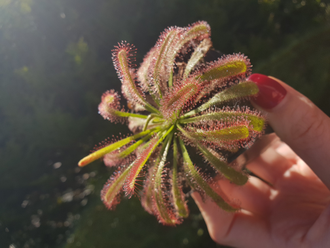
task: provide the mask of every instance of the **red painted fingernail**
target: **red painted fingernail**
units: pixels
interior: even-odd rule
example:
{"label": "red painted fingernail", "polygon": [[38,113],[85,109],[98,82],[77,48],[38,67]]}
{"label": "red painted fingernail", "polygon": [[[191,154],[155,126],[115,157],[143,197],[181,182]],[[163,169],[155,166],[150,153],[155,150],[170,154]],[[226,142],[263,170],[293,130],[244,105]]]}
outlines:
{"label": "red painted fingernail", "polygon": [[278,105],[283,99],[287,93],[286,89],[283,86],[273,79],[261,74],[253,74],[246,80],[249,80],[255,82],[259,89],[259,92],[256,98],[252,99],[254,103],[255,103],[264,109],[271,109]]}

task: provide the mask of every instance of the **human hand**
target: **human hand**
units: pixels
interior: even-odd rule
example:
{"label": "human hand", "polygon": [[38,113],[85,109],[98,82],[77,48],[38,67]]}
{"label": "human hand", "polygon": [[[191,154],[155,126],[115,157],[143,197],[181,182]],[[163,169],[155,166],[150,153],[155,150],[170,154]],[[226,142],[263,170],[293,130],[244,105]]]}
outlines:
{"label": "human hand", "polygon": [[242,210],[235,213],[228,213],[221,209],[207,196],[201,197],[196,191],[192,195],[203,216],[212,239],[218,243],[235,247],[249,248],[296,247],[330,247],[330,128],[330,119],[308,99],[284,83],[277,79],[258,74],[252,74],[249,79],[255,82],[261,91],[255,101],[255,106],[264,113],[275,132],[282,141],[275,142],[258,157],[248,164],[247,168],[260,178],[251,176],[245,186],[237,186],[225,180],[217,180],[221,190],[228,198],[240,203]]}

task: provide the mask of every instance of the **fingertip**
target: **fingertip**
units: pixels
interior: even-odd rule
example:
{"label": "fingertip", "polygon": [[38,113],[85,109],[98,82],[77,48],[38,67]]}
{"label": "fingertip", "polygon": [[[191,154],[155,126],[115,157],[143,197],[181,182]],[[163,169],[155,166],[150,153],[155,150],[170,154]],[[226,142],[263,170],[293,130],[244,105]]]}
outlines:
{"label": "fingertip", "polygon": [[259,92],[258,94],[252,101],[263,109],[269,110],[277,106],[285,97],[287,93],[287,91],[275,78],[269,77],[265,75],[259,74],[253,74],[249,76],[247,80],[253,81],[258,87],[259,88]]}
{"label": "fingertip", "polygon": [[247,79],[256,83],[260,91],[257,97],[252,100],[255,106],[267,115],[267,120],[275,132],[284,142],[288,144],[293,151],[307,163],[310,167],[327,186],[330,190],[330,170],[328,164],[330,157],[329,151],[330,129],[330,118],[326,115],[311,101],[305,96],[278,79],[260,74],[253,74]]}

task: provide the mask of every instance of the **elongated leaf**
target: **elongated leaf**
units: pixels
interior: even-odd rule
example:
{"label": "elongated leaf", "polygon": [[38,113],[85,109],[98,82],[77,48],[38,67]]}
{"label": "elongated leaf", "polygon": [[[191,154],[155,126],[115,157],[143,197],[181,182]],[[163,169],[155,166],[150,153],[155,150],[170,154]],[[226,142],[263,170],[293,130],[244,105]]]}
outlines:
{"label": "elongated leaf", "polygon": [[128,156],[137,149],[140,145],[144,143],[149,139],[150,139],[150,138],[153,133],[152,131],[151,133],[147,135],[129,147],[123,151],[118,154],[118,156],[120,159],[124,158]]}
{"label": "elongated leaf", "polygon": [[163,148],[161,152],[161,158],[160,162],[157,167],[158,167],[157,170],[155,178],[155,185],[154,194],[155,204],[157,211],[155,211],[158,219],[161,223],[168,225],[173,225],[177,224],[181,222],[174,212],[171,205],[169,203],[164,191],[163,186],[163,182],[164,184],[163,178],[164,168],[166,160],[171,143],[173,135],[173,134],[169,136],[168,137],[164,143]]}
{"label": "elongated leaf", "polygon": [[168,68],[166,75],[168,77],[173,70],[174,62],[176,57],[180,51],[186,43],[191,42],[198,39],[198,40],[202,40],[209,37],[211,33],[210,27],[206,22],[202,21],[195,23],[188,27],[184,29],[182,29],[178,36],[178,39],[172,42],[170,47],[169,48],[167,53],[167,57],[165,61],[166,68]]}
{"label": "elongated leaf", "polygon": [[184,73],[184,77],[187,77],[194,68],[200,61],[209,50],[212,46],[212,44],[211,40],[207,38],[202,41],[194,51],[189,60],[186,66],[185,72]]}
{"label": "elongated leaf", "polygon": [[143,61],[140,66],[137,72],[138,81],[140,82],[140,85],[143,91],[147,92],[152,93],[151,86],[149,83],[149,68],[153,59],[155,53],[157,49],[157,47],[153,47],[145,56]]}
{"label": "elongated leaf", "polygon": [[151,155],[159,144],[160,142],[160,137],[156,136],[148,142],[148,145],[145,150],[144,149],[140,155],[139,153],[139,155],[135,161],[133,161],[131,170],[126,183],[125,186],[126,195],[130,197],[131,196],[133,195],[135,188],[135,183],[138,176],[140,172]]}
{"label": "elongated leaf", "polygon": [[192,117],[188,119],[183,119],[179,122],[183,124],[192,123],[196,124],[201,123],[206,123],[210,121],[219,120],[230,120],[234,118],[232,117],[236,117],[243,118],[250,122],[249,125],[254,131],[261,132],[263,131],[265,124],[265,120],[264,118],[260,116],[260,114],[245,109],[244,111],[239,110],[237,111],[224,111],[220,110],[219,112],[211,112],[203,114],[199,116]]}
{"label": "elongated leaf", "polygon": [[213,167],[219,171],[223,175],[232,182],[238,185],[243,185],[247,182],[248,178],[247,176],[237,171],[233,168],[229,166],[228,166],[226,162],[220,160],[215,156],[203,145],[199,143],[196,144],[198,148],[209,162],[213,165]]}
{"label": "elongated leaf", "polygon": [[245,126],[233,126],[229,127],[226,127],[219,130],[209,130],[197,129],[193,132],[189,132],[189,135],[198,140],[202,140],[211,141],[217,140],[226,142],[227,141],[237,141],[243,139],[245,139],[249,137],[249,129]]}
{"label": "elongated leaf", "polygon": [[183,191],[182,190],[182,186],[180,183],[178,175],[178,147],[177,143],[176,138],[174,138],[173,147],[173,166],[171,182],[172,188],[172,192],[173,202],[177,212],[178,216],[184,218],[188,217],[189,213],[188,207],[185,200],[185,196]]}
{"label": "elongated leaf", "polygon": [[228,166],[226,162],[220,160],[215,156],[203,145],[195,139],[179,125],[177,125],[178,128],[187,138],[192,140],[192,141],[196,146],[202,153],[206,159],[210,162],[211,165],[228,179],[232,182],[238,185],[243,185],[247,182],[248,178],[248,177],[239,172],[232,168],[232,167]]}
{"label": "elongated leaf", "polygon": [[202,75],[197,77],[203,81],[207,80],[208,81],[219,80],[224,80],[235,77],[235,78],[239,78],[243,76],[245,77],[246,73],[250,72],[251,68],[251,64],[248,58],[241,54],[235,54],[231,55],[225,55],[217,60],[208,64],[206,68],[202,71]]}
{"label": "elongated leaf", "polygon": [[240,83],[222,91],[214,96],[207,102],[196,109],[189,112],[183,116],[185,118],[193,115],[203,111],[211,107],[221,106],[223,103],[231,100],[238,99],[246,97],[254,96],[258,94],[259,90],[257,86],[254,82],[250,81],[245,81]]}
{"label": "elongated leaf", "polygon": [[146,101],[142,92],[137,87],[133,78],[132,77],[130,67],[132,57],[134,57],[136,50],[134,46],[124,42],[118,44],[118,46],[114,49],[112,58],[114,63],[115,68],[122,83],[122,92],[126,98],[129,102],[134,104],[138,103],[145,107],[148,111],[156,113],[160,112],[152,106]]}
{"label": "elongated leaf", "polygon": [[182,153],[184,161],[184,167],[185,173],[189,174],[195,182],[207,195],[211,197],[216,204],[221,208],[227,211],[232,212],[237,211],[237,209],[231,206],[219,195],[213,190],[205,180],[201,177],[199,173],[196,169],[191,160],[187,150],[182,140],[180,138],[179,140],[180,146]]}
{"label": "elongated leaf", "polygon": [[94,152],[80,160],[78,164],[81,167],[85,166],[90,163],[102,157],[106,154],[111,152],[127,144],[132,141],[144,136],[150,133],[156,129],[152,129],[154,130],[147,130],[143,132],[137,134],[118,141],[103,148]]}
{"label": "elongated leaf", "polygon": [[172,127],[161,135],[155,137],[149,141],[149,145],[146,148],[132,164],[133,164],[133,166],[130,173],[127,184],[125,188],[126,194],[130,196],[134,193],[136,179],[145,164],[156,148],[173,129],[174,127],[173,125]]}
{"label": "elongated leaf", "polygon": [[117,204],[118,204],[120,200],[119,201],[120,194],[122,190],[130,171],[133,165],[132,164],[126,168],[123,172],[118,172],[113,175],[107,182],[104,186],[101,192],[101,199],[104,203],[109,209],[114,209]]}
{"label": "elongated leaf", "polygon": [[157,166],[156,166],[159,162],[160,159],[158,159],[155,164],[155,165],[150,168],[149,167],[149,172],[145,181],[142,195],[141,199],[141,203],[143,207],[148,213],[153,214],[155,215],[154,210],[154,206],[153,208],[154,202],[154,187],[155,181],[154,179],[156,174]]}
{"label": "elongated leaf", "polygon": [[167,89],[167,85],[166,84],[168,80],[168,75],[165,73],[166,69],[165,60],[170,47],[177,37],[178,33],[180,29],[176,27],[170,27],[163,32],[155,46],[159,48],[158,51],[156,59],[154,63],[153,74],[154,85],[156,85],[158,89],[158,94],[161,99],[163,95]]}
{"label": "elongated leaf", "polygon": [[193,80],[189,78],[187,78],[187,79],[171,88],[171,89],[164,97],[161,102],[161,111],[164,117],[168,119],[170,118],[177,117],[181,111],[183,107],[187,104],[193,104],[193,101],[196,96],[200,91],[201,90],[201,86],[198,81]]}

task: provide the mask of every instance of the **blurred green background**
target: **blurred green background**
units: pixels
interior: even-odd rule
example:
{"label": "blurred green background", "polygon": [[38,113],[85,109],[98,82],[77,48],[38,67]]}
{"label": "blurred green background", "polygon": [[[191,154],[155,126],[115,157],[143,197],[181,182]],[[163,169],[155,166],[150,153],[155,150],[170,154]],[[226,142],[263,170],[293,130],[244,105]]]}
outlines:
{"label": "blurred green background", "polygon": [[330,116],[330,2],[324,0],[126,0],[0,0],[0,203],[0,246],[5,248],[60,247],[70,248],[77,247],[95,248],[112,247],[219,247],[209,237],[204,222],[192,200],[190,202],[191,216],[176,228],[163,226],[141,208],[139,199],[123,200],[114,212],[106,210],[100,200],[99,191],[111,173],[100,161],[80,170],[76,164],[97,143],[114,134],[127,132],[126,128],[106,122],[97,113],[97,106],[103,92],[109,89],[120,90],[120,82],[116,75],[111,58],[111,51],[118,41],[126,40],[138,47],[137,64],[141,62],[147,51],[153,46],[162,30],[171,25],[185,26],[198,20],[205,20],[211,25],[213,46],[224,53],[242,52],[250,58],[254,67],[253,71],[278,77],[311,98],[324,111]]}

